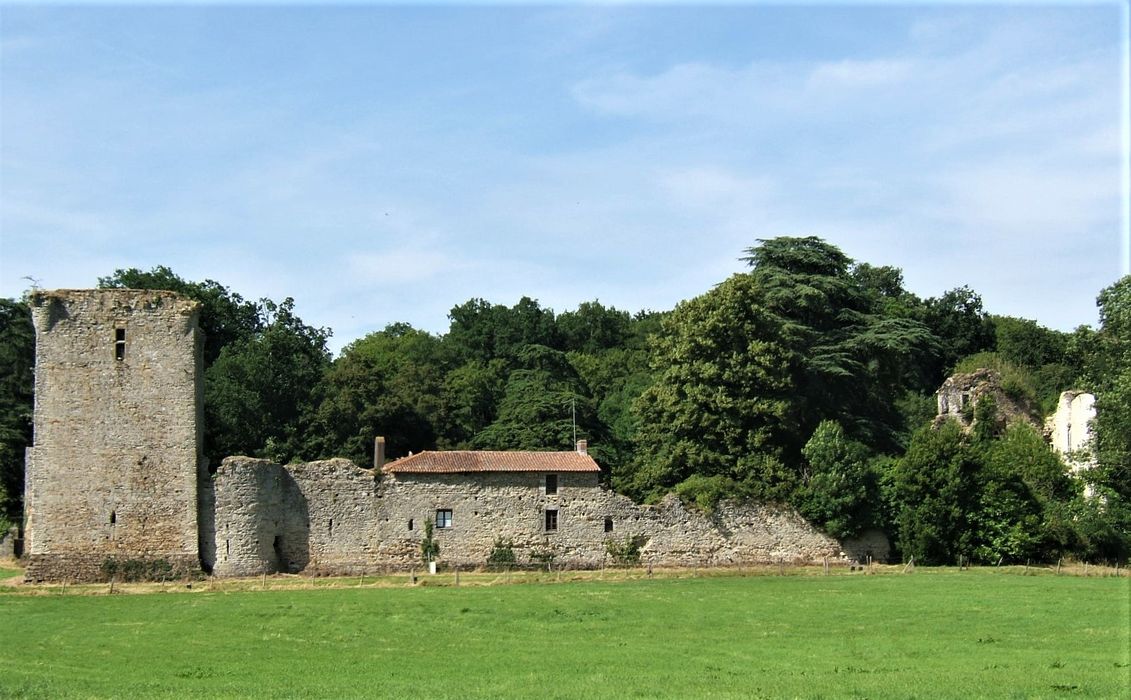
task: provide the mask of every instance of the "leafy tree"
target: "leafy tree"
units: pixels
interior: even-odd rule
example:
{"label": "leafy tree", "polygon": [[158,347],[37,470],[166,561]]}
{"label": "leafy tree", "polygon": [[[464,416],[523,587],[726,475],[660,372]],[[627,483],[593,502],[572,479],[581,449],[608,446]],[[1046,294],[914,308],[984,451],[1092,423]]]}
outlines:
{"label": "leafy tree", "polygon": [[521,350],[528,345],[542,345],[556,349],[562,349],[552,310],[541,308],[537,301],[524,297],[513,307],[509,308],[479,299],[473,299],[453,308],[449,314],[451,324],[445,341],[463,361],[474,360],[488,362],[494,359],[503,359],[510,364],[516,361]]}
{"label": "leafy tree", "polygon": [[968,287],[963,286],[946,292],[939,297],[926,299],[916,317],[926,325],[939,342],[939,352],[929,360],[929,374],[932,387],[936,388],[952,371],[959,359],[980,352],[992,350],[995,342],[992,322],[984,311],[981,297]]}
{"label": "leafy tree", "polygon": [[529,345],[516,357],[520,367],[509,375],[503,397],[499,404],[497,419],[475,436],[471,444],[478,449],[518,450],[573,449],[574,416],[576,416],[577,436],[594,440],[598,456],[604,431],[597,418],[594,404],[585,393],[583,385],[564,353],[539,345]]}
{"label": "leafy tree", "polygon": [[803,449],[803,454],[808,465],[798,499],[798,506],[803,515],[834,537],[843,538],[857,534],[876,520],[872,508],[878,499],[876,478],[869,468],[867,448],[861,444],[847,439],[841,426],[835,421],[827,420],[821,422]]}
{"label": "leafy tree", "polygon": [[851,274],[852,261],[835,247],[813,237],[771,239],[747,251],[752,272],[733,276],[703,296],[680,304],[665,323],[665,334],[656,337],[653,358],[657,379],[637,403],[640,423],[636,492],[645,494],[661,492],[695,473],[724,476],[748,484],[768,497],[782,497],[796,487],[802,446],[823,418],[837,418],[849,436],[879,450],[896,449],[904,423],[895,401],[906,392],[906,377],[920,357],[930,352],[934,340],[925,326],[910,318],[884,316],[878,298]]}
{"label": "leafy tree", "polygon": [[957,421],[946,421],[937,430],[927,425],[916,432],[906,453],[897,463],[887,483],[892,492],[888,499],[898,504],[896,513],[897,543],[904,557],[926,564],[943,564],[955,562],[959,554],[969,557],[973,552],[975,540],[974,525],[970,517],[977,504],[977,477],[980,466]]}
{"label": "leafy tree", "polygon": [[1067,334],[1046,328],[1031,320],[1013,317],[993,315],[989,317],[994,334],[996,352],[1005,360],[1015,365],[1036,370],[1044,365],[1064,362],[1067,345]]}
{"label": "leafy tree", "polygon": [[379,435],[386,437],[390,457],[403,456],[409,452],[435,448],[437,441],[436,427],[441,423],[446,388],[444,370],[449,363],[440,339],[400,322],[349,344],[326,374],[318,390],[318,405],[310,419],[305,450],[309,456],[343,456],[362,464],[372,464],[374,438]]}
{"label": "leafy tree", "polygon": [[265,299],[262,303],[263,330],[252,337],[236,341],[224,347],[216,360],[205,372],[205,450],[213,462],[231,455],[246,454],[286,461],[303,453],[301,418],[312,410],[313,391],[330,361],[326,345],[330,331],[305,325],[293,312],[293,299],[288,298],[278,305]]}
{"label": "leafy tree", "polygon": [[628,313],[604,306],[597,301],[581,303],[576,311],[565,312],[559,315],[556,320],[557,329],[566,350],[594,353],[603,350],[623,347],[630,333],[631,318]]}
{"label": "leafy tree", "polygon": [[22,498],[24,483],[24,457],[26,447],[31,444],[34,383],[35,333],[31,320],[30,310],[26,303],[9,299],[0,299],[0,535],[6,529],[5,522],[19,522],[22,518]]}
{"label": "leafy tree", "polygon": [[1097,473],[1091,477],[1099,484],[1108,488],[1125,501],[1131,503],[1131,276],[1126,276],[1101,292],[1098,299],[1101,328],[1091,339],[1094,346],[1089,355],[1088,375],[1096,395],[1096,417],[1095,421]]}

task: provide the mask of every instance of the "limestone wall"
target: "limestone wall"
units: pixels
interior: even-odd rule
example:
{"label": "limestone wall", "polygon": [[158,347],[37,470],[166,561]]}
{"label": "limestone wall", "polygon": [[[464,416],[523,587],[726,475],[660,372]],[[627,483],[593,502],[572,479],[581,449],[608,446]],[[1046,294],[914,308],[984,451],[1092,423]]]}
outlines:
{"label": "limestone wall", "polygon": [[[404,474],[375,481],[373,472],[341,459],[285,466],[248,458],[228,458],[215,475],[215,573],[219,576],[243,576],[280,571],[310,571],[327,574],[421,567],[420,548],[426,522],[437,523],[437,511],[450,512],[450,526],[434,529],[442,563],[473,567],[485,564],[497,539],[512,543],[519,564],[531,563],[538,554],[551,553],[557,563],[572,567],[597,567],[609,562],[606,541],[640,538],[642,562],[658,565],[712,565],[815,561],[844,557],[842,545],[817,531],[792,510],[776,506],[723,503],[710,516],[687,508],[674,495],[655,506],[641,506],[599,486],[594,473],[558,473],[557,493],[547,494],[544,474],[532,472],[496,472],[473,474]],[[556,511],[555,528],[547,529],[547,510]]]}
{"label": "limestone wall", "polygon": [[28,580],[99,578],[101,563],[107,559],[165,559],[176,567],[198,568],[197,483],[204,475],[200,451],[200,335],[197,329],[198,304],[174,293],[130,290],[83,290],[34,293],[30,300],[37,339],[33,446],[28,450],[25,491],[25,548]]}
{"label": "limestone wall", "polygon": [[[1056,412],[1046,421],[1046,432],[1053,448],[1061,454],[1074,474],[1079,475],[1082,471],[1095,466],[1095,462],[1092,423],[1096,415],[1094,394],[1078,391],[1066,391],[1060,395]],[[1094,497],[1094,487],[1090,484],[1085,485],[1085,496],[1089,498]]]}
{"label": "limestone wall", "polygon": [[301,464],[279,465],[267,460],[236,457],[225,459],[213,478],[214,506],[214,526],[213,549],[202,548],[202,562],[210,565],[217,576],[246,576],[264,573],[312,571],[342,573],[370,569],[378,565],[376,536],[378,503],[372,471],[359,468],[348,460],[338,459]]}

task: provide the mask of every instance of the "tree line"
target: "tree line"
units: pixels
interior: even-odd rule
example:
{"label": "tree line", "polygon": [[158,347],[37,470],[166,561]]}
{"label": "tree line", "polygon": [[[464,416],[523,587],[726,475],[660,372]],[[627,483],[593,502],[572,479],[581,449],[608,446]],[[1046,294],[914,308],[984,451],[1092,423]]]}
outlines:
{"label": "tree line", "polygon": [[[200,301],[204,346],[204,448],[214,467],[226,455],[246,454],[284,462],[341,456],[370,465],[374,436],[385,435],[391,458],[426,449],[571,450],[575,437],[588,439],[607,484],[640,501],[655,501],[672,492],[705,511],[727,497],[787,502],[834,537],[850,537],[872,527],[886,531],[903,557],[929,563],[1047,560],[1065,556],[1125,561],[1131,544],[1131,276],[1099,293],[1100,327],[1061,333],[1025,319],[988,314],[976,292],[965,286],[925,300],[905,289],[899,269],[855,261],[819,237],[762,239],[744,253],[748,269],[668,311],[631,313],[592,301],[558,314],[526,296],[510,307],[475,298],[452,308],[448,332],[434,335],[400,322],[351,342],[335,359],[326,348],[331,330],[308,325],[294,313],[294,301],[248,300],[217,281],[188,282],[166,267],[119,270],[99,280],[99,287],[172,290]],[[982,367],[998,370],[1005,390],[1040,417],[1051,412],[1061,391],[1077,387],[1097,394],[1096,467],[1084,475],[1099,497],[1089,499],[1036,427],[1024,422],[1002,425],[990,400],[980,403],[972,432],[950,423],[934,428],[935,392],[948,374]],[[0,510],[13,523],[21,517],[24,448],[30,441],[35,337],[25,302],[0,299]]]}

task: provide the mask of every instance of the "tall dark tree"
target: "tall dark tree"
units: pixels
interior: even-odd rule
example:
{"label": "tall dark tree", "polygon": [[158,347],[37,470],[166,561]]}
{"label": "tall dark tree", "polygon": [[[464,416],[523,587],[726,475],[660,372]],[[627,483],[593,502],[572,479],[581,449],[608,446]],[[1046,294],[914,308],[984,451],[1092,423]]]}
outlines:
{"label": "tall dark tree", "polygon": [[487,362],[496,359],[502,359],[512,366],[523,348],[529,345],[542,345],[560,350],[562,346],[552,310],[543,308],[533,299],[524,296],[515,306],[509,308],[502,305],[492,304],[482,299],[473,299],[453,308],[449,314],[451,325],[445,340],[462,361],[476,360]]}
{"label": "tall dark tree", "polygon": [[305,450],[309,457],[347,457],[360,464],[372,464],[374,437],[385,436],[389,457],[396,458],[409,452],[437,448],[438,431],[445,422],[445,370],[451,365],[439,338],[399,322],[347,345],[328,373],[319,389],[318,405],[308,424]]}
{"label": "tall dark tree", "polygon": [[584,385],[564,353],[541,345],[528,345],[517,355],[520,368],[510,373],[495,421],[477,434],[471,444],[478,449],[568,450],[572,448],[576,424],[577,437],[594,441],[598,454],[604,433],[591,398],[586,394]]}
{"label": "tall dark tree", "polygon": [[666,489],[693,474],[722,475],[779,495],[796,487],[802,447],[822,419],[836,419],[850,437],[878,450],[896,449],[904,422],[895,402],[905,391],[909,369],[933,348],[934,338],[923,324],[910,318],[885,316],[879,298],[852,273],[852,261],[836,248],[818,238],[775,238],[747,251],[752,272],[734,276],[704,295],[678,306],[655,343],[656,382],[641,396],[637,488],[645,493]]}
{"label": "tall dark tree", "polygon": [[31,444],[34,382],[35,336],[28,305],[22,302],[9,299],[0,299],[0,526],[6,521],[18,524],[22,516],[22,498],[24,483],[24,456],[26,447]]}
{"label": "tall dark tree", "polygon": [[205,451],[214,464],[224,457],[238,454],[269,457],[284,462],[302,454],[304,428],[300,420],[312,412],[314,390],[331,361],[326,346],[329,330],[307,326],[294,312],[294,301],[288,298],[278,305],[266,299],[262,303],[263,330],[251,337],[238,340],[224,347],[219,356],[205,372]]}

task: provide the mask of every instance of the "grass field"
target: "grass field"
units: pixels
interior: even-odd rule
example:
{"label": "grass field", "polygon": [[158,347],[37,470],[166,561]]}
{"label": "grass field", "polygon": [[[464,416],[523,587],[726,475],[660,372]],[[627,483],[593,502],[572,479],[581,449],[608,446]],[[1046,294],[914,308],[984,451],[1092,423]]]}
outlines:
{"label": "grass field", "polygon": [[420,586],[297,589],[260,591],[228,589],[142,595],[29,595],[27,590],[0,586],[0,696],[29,697],[189,696],[356,697],[527,697],[547,698],[634,697],[1126,697],[1131,677],[1129,642],[1131,579],[920,569],[905,575],[747,576],[448,587]]}

